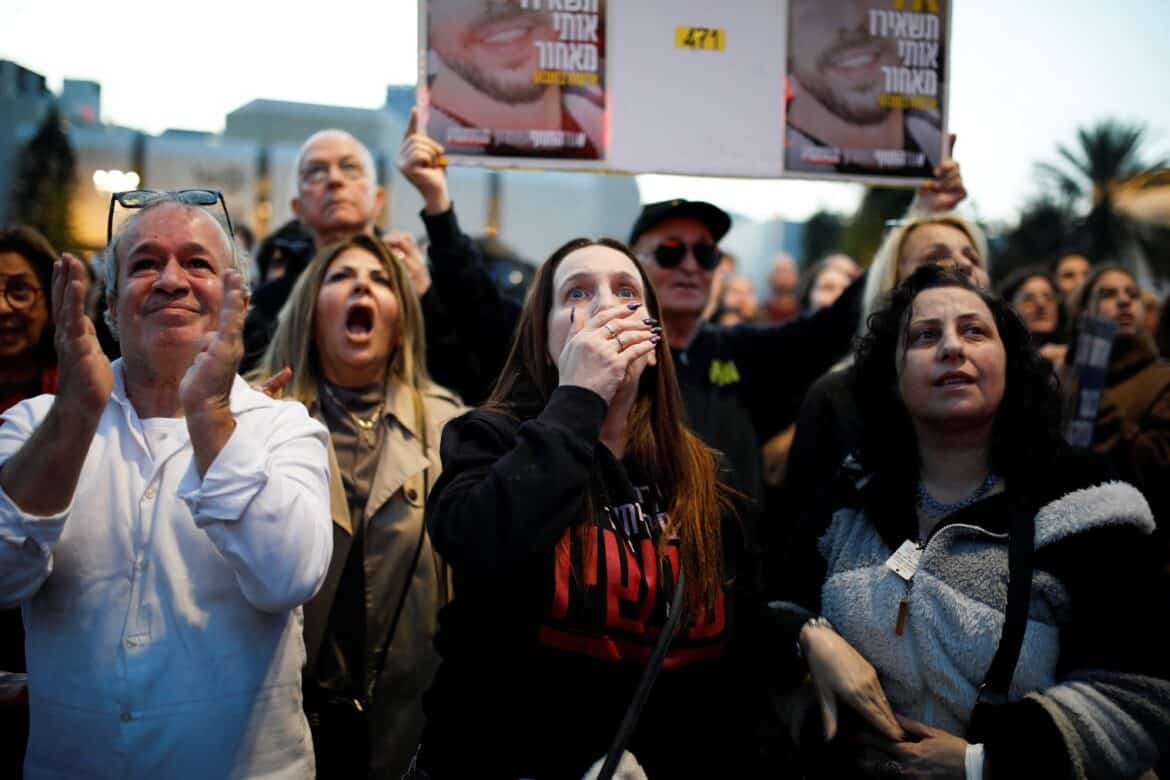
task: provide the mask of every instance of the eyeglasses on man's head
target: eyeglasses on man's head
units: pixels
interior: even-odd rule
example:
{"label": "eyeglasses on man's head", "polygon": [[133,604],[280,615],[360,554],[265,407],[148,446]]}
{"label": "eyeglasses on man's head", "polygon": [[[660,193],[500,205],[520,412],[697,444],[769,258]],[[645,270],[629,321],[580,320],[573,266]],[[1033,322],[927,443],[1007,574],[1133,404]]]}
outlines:
{"label": "eyeglasses on man's head", "polygon": [[222,192],[210,189],[186,189],[175,191],[164,191],[141,189],[112,193],[107,222],[107,244],[112,241],[115,204],[120,205],[125,209],[130,210],[145,208],[163,200],[171,200],[194,206],[214,206],[218,203],[222,205],[225,222],[229,235],[234,235],[232,224]]}

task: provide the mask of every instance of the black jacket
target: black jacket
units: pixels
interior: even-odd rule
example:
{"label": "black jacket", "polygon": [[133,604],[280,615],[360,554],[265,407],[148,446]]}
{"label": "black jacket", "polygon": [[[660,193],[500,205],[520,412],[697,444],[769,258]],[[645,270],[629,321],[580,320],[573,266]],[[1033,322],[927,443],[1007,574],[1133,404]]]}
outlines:
{"label": "black jacket", "polygon": [[[857,327],[865,276],[849,287],[832,306],[783,324],[720,326],[704,323],[686,350],[672,350],[689,423],[703,441],[726,456],[745,492],[758,501],[763,495],[759,448],[763,442],[792,422],[792,411],[812,382],[831,367],[848,350]],[[429,250],[433,283],[468,354],[479,357],[484,375],[497,376],[511,347],[520,308],[500,295],[468,237],[460,231],[453,210],[434,217],[422,216],[432,242]]]}
{"label": "black jacket", "polygon": [[[540,414],[524,420],[481,409],[452,422],[442,436],[444,471],[428,500],[427,527],[436,548],[453,567],[455,600],[442,611],[436,644],[444,660],[423,705],[428,719],[423,739],[424,764],[434,777],[490,777],[577,778],[608,749],[665,619],[677,568],[675,548],[657,566],[654,540],[660,520],[653,482],[634,462],[618,462],[598,440],[606,406],[598,395],[579,387],[558,388]],[[697,621],[683,621],[629,748],[652,777],[745,776],[734,764],[751,761],[752,687],[747,684],[744,632],[750,625],[767,646],[766,613],[760,609],[758,581],[738,522],[723,518],[725,588],[713,610]]]}

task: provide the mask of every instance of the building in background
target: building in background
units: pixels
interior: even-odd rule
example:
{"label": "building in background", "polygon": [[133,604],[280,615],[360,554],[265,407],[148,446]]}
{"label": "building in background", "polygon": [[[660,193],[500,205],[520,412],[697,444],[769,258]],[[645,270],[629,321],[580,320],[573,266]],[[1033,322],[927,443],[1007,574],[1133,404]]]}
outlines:
{"label": "building in background", "polygon": [[48,89],[44,76],[10,61],[0,59],[0,225],[7,223],[9,218],[9,194],[12,189],[16,155],[21,147],[31,138],[42,121],[53,100],[53,93]]}
{"label": "building in background", "polygon": [[[290,202],[295,194],[294,162],[301,143],[314,132],[329,127],[343,128],[368,145],[374,155],[379,181],[388,190],[387,206],[379,227],[422,234],[421,199],[396,172],[396,157],[415,97],[414,85],[391,85],[383,108],[367,109],[256,99],[227,114],[222,134],[170,129],[158,136],[102,123],[100,83],[66,79],[61,96],[54,96],[40,74],[0,59],[0,223],[6,222],[14,156],[33,134],[56,99],[77,158],[77,177],[72,206],[73,233],[79,249],[97,251],[104,243],[110,192],[135,188],[170,189],[205,187],[222,190],[235,221],[263,235],[292,218]],[[560,172],[494,171],[482,168],[452,167],[447,174],[462,226],[472,236],[491,240],[507,260],[499,281],[504,289],[526,275],[515,263],[537,264],[568,239],[580,236],[625,238],[642,202],[635,177]],[[724,245],[740,257],[743,272],[759,282],[766,273],[768,261],[777,251],[792,251],[799,245],[799,233],[779,221],[760,223],[739,216]]]}

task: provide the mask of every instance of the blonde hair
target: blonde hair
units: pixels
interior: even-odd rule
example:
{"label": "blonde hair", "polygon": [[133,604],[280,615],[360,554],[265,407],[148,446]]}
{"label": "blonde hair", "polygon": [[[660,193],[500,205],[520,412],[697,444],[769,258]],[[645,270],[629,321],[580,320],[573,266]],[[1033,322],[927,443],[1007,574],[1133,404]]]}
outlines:
{"label": "blonde hair", "polygon": [[963,232],[971,241],[983,265],[984,270],[989,270],[988,245],[983,231],[971,221],[955,212],[929,213],[912,213],[907,219],[888,232],[877,251],[869,268],[862,300],[862,316],[858,335],[864,336],[868,331],[868,318],[879,308],[884,296],[898,285],[897,275],[902,248],[911,233],[922,226],[936,224],[952,226]]}
{"label": "blonde hair", "polygon": [[257,379],[272,376],[288,365],[292,370],[292,376],[279,395],[310,405],[317,400],[317,387],[323,376],[315,339],[316,303],[326,273],[336,258],[348,248],[361,248],[378,258],[388,273],[391,288],[399,304],[399,337],[388,367],[386,381],[400,381],[413,390],[422,425],[421,391],[431,383],[426,370],[424,329],[420,303],[404,267],[378,239],[364,233],[320,249],[302,274],[279,315],[276,331],[254,375]]}

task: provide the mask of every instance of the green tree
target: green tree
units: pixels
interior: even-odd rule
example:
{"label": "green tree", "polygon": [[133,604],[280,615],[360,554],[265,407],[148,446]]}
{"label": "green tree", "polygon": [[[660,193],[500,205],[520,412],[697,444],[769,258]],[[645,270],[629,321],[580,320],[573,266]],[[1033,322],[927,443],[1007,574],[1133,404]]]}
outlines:
{"label": "green tree", "polygon": [[841,236],[840,250],[853,258],[861,265],[868,266],[871,261],[885,234],[887,221],[903,218],[916,193],[913,189],[881,187],[869,187],[866,192],[860,205]]}
{"label": "green tree", "polygon": [[822,210],[817,212],[810,217],[805,224],[802,239],[802,265],[806,267],[831,253],[837,251],[841,238],[845,228],[844,219],[838,214]]}
{"label": "green tree", "polygon": [[1158,276],[1170,276],[1170,266],[1149,256],[1150,242],[1159,243],[1160,230],[1146,223],[1145,215],[1122,207],[1122,202],[1138,200],[1146,189],[1170,186],[1170,176],[1166,160],[1147,161],[1143,148],[1148,139],[1146,127],[1105,118],[1091,127],[1078,130],[1076,147],[1058,146],[1059,161],[1038,163],[1038,173],[1054,187],[1057,198],[1074,214],[1092,260],[1096,262],[1112,261],[1133,264],[1142,256],[1152,260],[1151,269]]}
{"label": "green tree", "polygon": [[10,213],[12,221],[30,225],[41,231],[59,251],[72,246],[70,208],[75,176],[76,158],[55,104],[48,111],[36,133],[20,152],[10,197]]}

